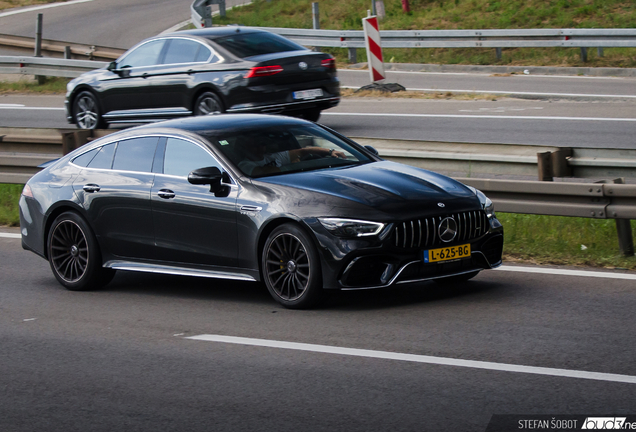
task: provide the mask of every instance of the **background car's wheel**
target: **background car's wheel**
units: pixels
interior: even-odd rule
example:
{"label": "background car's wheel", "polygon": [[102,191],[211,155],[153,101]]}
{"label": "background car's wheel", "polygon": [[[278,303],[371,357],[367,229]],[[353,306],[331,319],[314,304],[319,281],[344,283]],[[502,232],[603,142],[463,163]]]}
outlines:
{"label": "background car's wheel", "polygon": [[263,278],[268,289],[273,298],[285,307],[297,309],[306,308],[316,305],[323,295],[320,259],[314,244],[308,235],[298,226],[291,224],[284,224],[274,230],[268,237],[262,253],[262,262]]}
{"label": "background car's wheel", "polygon": [[477,275],[481,271],[475,271],[468,273],[459,275],[440,278],[434,280],[437,284],[444,285],[454,285],[465,282],[471,279]]}
{"label": "background car's wheel", "polygon": [[86,91],[80,93],[75,99],[73,103],[73,114],[74,120],[78,127],[82,129],[96,129],[105,128],[106,124],[101,115],[97,99],[91,92]]}
{"label": "background car's wheel", "polygon": [[211,114],[215,112],[224,112],[222,103],[218,96],[211,92],[205,92],[197,98],[194,107],[194,115],[198,116],[203,115]]}
{"label": "background car's wheel", "polygon": [[301,116],[303,118],[310,121],[317,122],[319,119],[321,114],[321,110],[316,108],[312,109],[309,109],[302,111]]}
{"label": "background car's wheel", "polygon": [[51,268],[58,281],[69,290],[79,291],[98,288],[110,282],[115,273],[113,269],[106,269],[102,267],[101,254],[94,234],[84,219],[75,212],[65,212],[57,217],[51,227],[48,238],[48,257]]}

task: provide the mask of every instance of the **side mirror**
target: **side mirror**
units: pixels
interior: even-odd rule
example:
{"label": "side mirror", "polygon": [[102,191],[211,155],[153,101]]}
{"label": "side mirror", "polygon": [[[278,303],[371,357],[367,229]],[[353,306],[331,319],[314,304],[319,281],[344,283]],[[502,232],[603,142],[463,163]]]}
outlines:
{"label": "side mirror", "polygon": [[229,187],[222,184],[223,174],[217,167],[206,167],[202,168],[196,169],[189,173],[188,178],[188,183],[199,185],[210,185],[210,192],[212,192],[218,197],[228,196],[229,191]]}
{"label": "side mirror", "polygon": [[113,62],[110,62],[107,68],[108,71],[116,71],[117,67],[117,65],[116,61],[111,61]]}
{"label": "side mirror", "polygon": [[369,145],[365,145],[364,147],[370,152],[375,155],[378,156],[379,156],[379,152],[373,147]]}

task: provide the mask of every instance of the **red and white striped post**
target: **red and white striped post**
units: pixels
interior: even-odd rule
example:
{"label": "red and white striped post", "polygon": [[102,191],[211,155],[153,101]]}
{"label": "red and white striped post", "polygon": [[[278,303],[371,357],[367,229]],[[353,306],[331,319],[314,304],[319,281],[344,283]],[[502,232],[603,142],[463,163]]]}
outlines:
{"label": "red and white striped post", "polygon": [[379,30],[378,21],[376,16],[370,16],[362,19],[365,38],[365,42],[369,67],[371,81],[374,83],[383,83],[386,78],[386,75],[384,71],[382,51]]}

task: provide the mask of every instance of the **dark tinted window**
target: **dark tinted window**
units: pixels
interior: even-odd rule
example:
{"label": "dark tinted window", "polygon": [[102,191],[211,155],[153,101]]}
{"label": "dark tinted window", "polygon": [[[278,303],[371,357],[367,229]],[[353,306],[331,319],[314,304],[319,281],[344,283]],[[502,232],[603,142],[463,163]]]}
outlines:
{"label": "dark tinted window", "polygon": [[176,38],[171,40],[170,41],[163,63],[167,64],[184,63],[189,63],[199,61],[205,61],[210,57],[211,53],[210,49],[206,47],[201,43],[185,39]]}
{"label": "dark tinted window", "polygon": [[151,172],[155,152],[158,140],[158,137],[150,137],[146,138],[138,138],[121,141],[118,144],[113,165],[113,169],[118,170],[145,172]]}
{"label": "dark tinted window", "polygon": [[216,160],[205,150],[194,143],[174,138],[168,138],[166,146],[164,161],[164,174],[180,176],[186,176],[193,170],[198,168],[214,166],[222,169]]}
{"label": "dark tinted window", "polygon": [[237,33],[230,36],[214,39],[215,42],[233,54],[241,58],[251,57],[256,55],[292,51],[303,50],[307,49],[277,34],[260,32],[254,33]]}
{"label": "dark tinted window", "polygon": [[149,66],[158,64],[160,54],[166,40],[156,40],[144,44],[136,48],[125,56],[119,63],[119,68]]}
{"label": "dark tinted window", "polygon": [[71,161],[75,164],[82,167],[87,167],[90,162],[95,156],[100,149],[101,148],[96,148],[77,157]]}
{"label": "dark tinted window", "polygon": [[115,149],[115,143],[101,147],[101,148],[97,154],[88,164],[88,168],[106,169],[110,169],[112,165],[113,157]]}

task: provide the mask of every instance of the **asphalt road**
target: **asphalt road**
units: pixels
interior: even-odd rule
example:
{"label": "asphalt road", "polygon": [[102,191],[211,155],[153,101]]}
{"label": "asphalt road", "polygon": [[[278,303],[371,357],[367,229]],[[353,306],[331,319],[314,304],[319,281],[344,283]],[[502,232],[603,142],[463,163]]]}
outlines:
{"label": "asphalt road", "polygon": [[[46,261],[21,249],[19,239],[0,238],[0,430],[8,432],[57,431],[294,431],[484,431],[493,414],[512,414],[531,418],[538,415],[636,415],[635,280],[525,273],[501,270],[484,272],[465,286],[444,290],[431,283],[398,289],[344,293],[333,296],[324,308],[311,311],[289,311],[277,306],[261,285],[120,272],[105,290],[82,293],[66,291],[54,280]],[[222,343],[188,338],[202,335],[253,338],[268,346],[250,346],[240,339]],[[542,367],[534,373],[506,371],[519,366]],[[442,364],[452,360],[468,361],[458,367]],[[280,342],[313,344],[281,348]],[[349,348],[367,350],[350,354]],[[387,352],[390,358],[377,358]]]}

